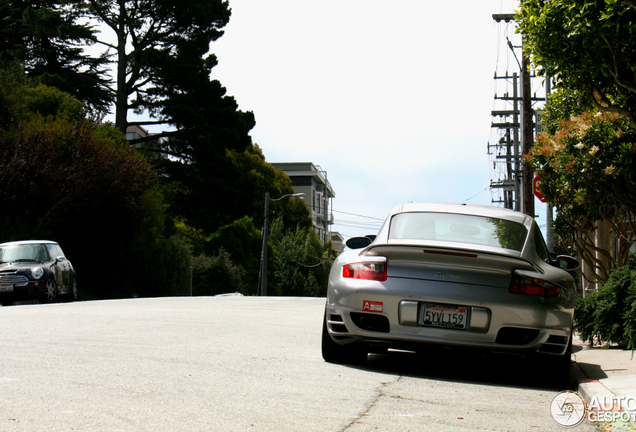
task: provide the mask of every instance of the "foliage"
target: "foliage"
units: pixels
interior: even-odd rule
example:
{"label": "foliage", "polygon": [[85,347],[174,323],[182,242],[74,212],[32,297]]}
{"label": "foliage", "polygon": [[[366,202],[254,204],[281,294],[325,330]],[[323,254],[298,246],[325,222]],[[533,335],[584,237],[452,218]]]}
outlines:
{"label": "foliage", "polygon": [[256,228],[251,217],[246,216],[222,227],[210,236],[205,246],[206,255],[212,256],[219,253],[222,249],[226,253],[233,263],[245,270],[243,278],[244,284],[244,289],[243,293],[251,295],[256,295],[258,290],[259,276],[260,257],[262,245],[262,239],[260,230]]}
{"label": "foliage", "polygon": [[75,1],[59,2],[44,0],[28,2],[14,0],[0,0],[0,57],[22,63],[28,75],[43,84],[57,88],[72,95],[82,102],[88,111],[98,113],[105,113],[114,99],[109,87],[110,81],[107,75],[107,58],[91,56],[85,52],[85,48],[93,44],[95,39],[95,31],[89,24],[82,20],[83,10],[81,4]]}
{"label": "foliage", "polygon": [[636,272],[626,267],[620,267],[612,270],[609,278],[601,288],[586,297],[578,299],[575,311],[575,327],[580,333],[582,339],[590,342],[609,343],[615,343],[628,346],[633,351],[636,347]]}
{"label": "foliage", "polygon": [[[158,169],[165,173],[171,182],[175,182],[177,193],[173,195],[173,206],[187,222],[209,233],[230,222],[247,214],[248,201],[245,194],[251,195],[253,186],[240,184],[235,180],[241,178],[242,173],[232,162],[226,151],[230,149],[242,151],[252,143],[248,133],[254,124],[251,113],[245,114],[237,110],[235,99],[218,94],[208,95],[193,90],[189,95],[185,94],[178,97],[192,99],[182,103],[198,110],[201,117],[193,113],[183,112],[183,118],[172,117],[179,130],[179,134],[152,147],[148,150],[170,155],[170,158],[159,158],[154,161]],[[201,97],[207,101],[201,103]],[[208,85],[214,87],[214,82]],[[174,98],[170,100],[176,103]]]}
{"label": "foliage", "polygon": [[214,256],[200,255],[192,259],[192,277],[193,295],[200,296],[207,296],[235,292],[246,293],[245,271],[242,267],[233,263],[228,252],[222,249]]}
{"label": "foliage", "polygon": [[587,111],[593,110],[592,106],[585,103],[584,96],[575,91],[559,88],[552,92],[548,96],[548,101],[540,111],[541,117],[542,133],[555,134],[559,129],[562,122],[571,118],[571,117],[580,115]]}
{"label": "foliage", "polygon": [[303,228],[299,226],[294,230],[283,231],[282,219],[278,218],[272,223],[271,234],[271,246],[273,253],[274,270],[269,287],[272,294],[276,295],[321,297],[326,295],[328,276],[331,266],[331,262],[335,255],[329,243],[323,247],[320,242],[318,236],[312,228]]}
{"label": "foliage", "polygon": [[[269,192],[271,198],[275,199],[295,192],[290,178],[281,170],[277,169],[266,161],[261,149],[255,144],[251,144],[243,152],[233,151],[227,151],[228,156],[239,175],[233,183],[238,192],[234,198],[234,206],[240,208],[240,212],[252,216],[257,226],[262,226],[265,193]],[[270,212],[283,216],[283,223],[286,228],[294,228],[299,224],[303,227],[311,227],[312,223],[309,214],[309,210],[302,199],[287,199],[270,202]]]}
{"label": "foliage", "polygon": [[101,298],[142,297],[175,296],[190,295],[190,270],[192,258],[187,245],[180,236],[167,237],[160,235],[154,235],[150,232],[140,231],[132,238],[129,250],[120,250],[116,257],[120,267],[117,273],[127,276],[118,283],[101,292],[92,291]]}
{"label": "foliage", "polygon": [[209,79],[212,69],[217,63],[216,57],[210,51],[210,44],[221,36],[230,16],[229,2],[221,0],[193,0],[186,3],[169,0],[149,0],[141,3],[133,0],[89,0],[88,14],[112,32],[105,31],[106,37],[116,35],[116,37],[99,41],[109,49],[115,62],[117,85],[115,93],[115,126],[123,132],[129,124],[127,115],[131,110],[138,114],[146,111],[153,120],[137,124],[165,124],[170,131],[131,141],[131,145],[144,143],[148,151],[162,156],[153,159],[170,193],[166,195],[173,216],[208,235],[222,226],[251,213],[244,209],[252,202],[244,198],[246,193],[252,192],[237,186],[235,180],[242,175],[225,152],[229,150],[243,152],[251,143],[250,131],[255,125],[253,113],[240,111],[234,98],[226,94],[226,89],[216,80]]}
{"label": "foliage", "polygon": [[[172,86],[175,94],[183,94],[182,86],[189,86],[188,81],[195,77],[198,84],[202,78],[209,82],[209,72],[216,62],[215,56],[207,54],[210,44],[223,34],[222,29],[229,21],[230,11],[227,1],[217,0],[193,0],[186,2],[170,0],[150,0],[142,2],[127,0],[116,2],[109,0],[89,0],[89,14],[115,33],[116,38],[99,41],[115,52],[117,81],[115,124],[123,133],[126,129],[128,109],[134,109],[139,112],[148,109],[153,113],[161,112],[159,106],[169,98]],[[206,90],[193,106],[206,105],[210,96]]]}
{"label": "foliage", "polygon": [[[155,237],[163,232],[165,210],[155,173],[146,161],[129,148],[123,135],[114,135],[110,126],[97,126],[82,116],[79,103],[71,96],[41,84],[32,86],[26,81],[25,88],[6,88],[0,83],[8,111],[12,114],[8,125],[0,131],[0,206],[3,210],[0,222],[0,236],[4,241],[39,238],[49,238],[59,241],[76,268],[83,293],[93,297],[110,297],[124,294],[126,283],[121,280],[122,269],[134,269],[147,277],[139,279],[134,291],[149,293],[153,268],[159,265],[164,271],[179,272],[162,260],[159,251],[164,245]],[[141,249],[151,255],[143,256]],[[137,250],[137,254],[131,255],[131,250]]]}
{"label": "foliage", "polygon": [[542,177],[540,189],[547,200],[557,207],[558,217],[578,232],[575,240],[582,259],[595,271],[599,280],[606,280],[614,263],[608,250],[600,250],[595,247],[592,235],[599,220],[610,225],[619,238],[619,249],[615,265],[626,266],[630,248],[634,241],[634,233],[627,229],[636,219],[636,203],[633,199],[636,194],[636,172],[633,168],[636,164],[636,131],[625,118],[614,113],[587,112],[561,122],[557,133],[538,136],[530,159],[537,174]]}
{"label": "foliage", "polygon": [[577,91],[598,109],[623,115],[636,128],[636,66],[632,60],[636,55],[636,8],[632,1],[604,0],[521,0],[517,16],[518,30],[524,37],[524,48],[540,72],[555,77],[558,86]]}

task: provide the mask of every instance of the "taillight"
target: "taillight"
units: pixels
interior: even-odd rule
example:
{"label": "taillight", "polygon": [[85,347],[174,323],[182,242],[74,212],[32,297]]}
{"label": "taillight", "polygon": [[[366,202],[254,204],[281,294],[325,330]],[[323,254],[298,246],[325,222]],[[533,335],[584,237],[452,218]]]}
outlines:
{"label": "taillight", "polygon": [[544,280],[520,275],[518,274],[514,276],[510,286],[509,287],[509,292],[513,294],[519,294],[540,296],[549,297],[558,297],[561,289],[560,286]]}
{"label": "taillight", "polygon": [[387,281],[387,268],[386,263],[358,262],[360,263],[354,263],[343,266],[343,277],[347,278],[364,280],[383,281]]}

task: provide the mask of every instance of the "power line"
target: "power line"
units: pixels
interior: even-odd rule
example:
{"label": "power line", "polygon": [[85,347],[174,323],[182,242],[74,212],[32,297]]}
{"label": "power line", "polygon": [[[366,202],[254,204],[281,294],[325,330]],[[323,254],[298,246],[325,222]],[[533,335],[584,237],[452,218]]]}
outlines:
{"label": "power line", "polygon": [[479,195],[485,191],[489,189],[490,189],[490,185],[480,191],[476,194],[465,200],[462,202],[467,202],[472,199]]}
{"label": "power line", "polygon": [[372,219],[384,222],[385,219],[381,218],[374,217],[351,213],[346,212],[342,211],[332,210],[332,212],[346,214],[348,215],[360,217]]}
{"label": "power line", "polygon": [[334,224],[341,225],[350,226],[354,226],[364,228],[379,228],[382,224],[378,222],[368,222],[370,223],[355,221],[339,219],[334,220]]}

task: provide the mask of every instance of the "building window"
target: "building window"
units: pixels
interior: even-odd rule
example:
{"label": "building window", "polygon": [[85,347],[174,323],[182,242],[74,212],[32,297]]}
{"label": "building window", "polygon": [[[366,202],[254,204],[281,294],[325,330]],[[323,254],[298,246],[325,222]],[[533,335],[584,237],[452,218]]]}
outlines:
{"label": "building window", "polygon": [[322,214],[322,194],[320,193],[316,193],[315,196],[316,200],[315,198],[314,208],[315,212],[319,214]]}

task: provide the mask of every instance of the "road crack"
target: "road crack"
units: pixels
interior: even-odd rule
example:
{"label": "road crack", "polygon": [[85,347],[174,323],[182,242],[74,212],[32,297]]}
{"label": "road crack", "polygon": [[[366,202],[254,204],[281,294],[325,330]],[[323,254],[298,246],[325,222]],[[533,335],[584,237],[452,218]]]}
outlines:
{"label": "road crack", "polygon": [[362,423],[362,420],[370,415],[369,413],[377,404],[382,398],[387,396],[386,391],[387,388],[395,384],[399,383],[403,376],[399,376],[394,380],[386,382],[381,382],[379,387],[375,391],[375,395],[369,402],[363,412],[355,418],[340,431],[345,432],[349,429],[356,424]]}

